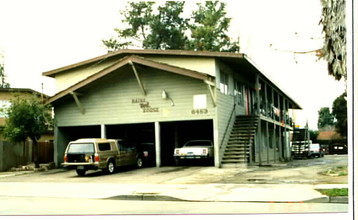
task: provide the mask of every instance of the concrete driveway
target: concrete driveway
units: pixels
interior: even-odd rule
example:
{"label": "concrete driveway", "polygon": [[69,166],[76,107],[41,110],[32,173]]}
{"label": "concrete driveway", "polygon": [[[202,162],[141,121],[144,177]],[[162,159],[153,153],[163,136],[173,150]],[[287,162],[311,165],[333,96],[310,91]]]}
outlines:
{"label": "concrete driveway", "polygon": [[328,202],[328,198],[314,189],[327,187],[340,188],[347,187],[348,176],[326,176],[318,173],[337,167],[344,167],[347,163],[347,155],[331,155],[324,158],[296,161],[285,164],[275,164],[271,166],[253,166],[246,169],[230,168],[219,169],[214,167],[196,166],[163,167],[159,168],[151,167],[139,169],[130,168],[122,168],[112,175],[106,175],[99,171],[91,171],[83,177],[79,177],[74,170],[55,169],[44,172],[36,172],[24,174],[19,173],[5,176],[4,173],[0,174],[0,197],[19,197],[23,196],[30,197],[69,198],[110,199],[134,199],[139,200],[150,199],[177,200],[186,201],[227,202]]}
{"label": "concrete driveway", "polygon": [[[74,170],[59,169],[55,169],[44,172],[37,172],[19,176],[20,172],[7,172],[8,178],[0,178],[0,182],[15,182],[19,181],[40,182],[65,182],[69,183],[74,182],[79,183],[83,182],[100,183],[144,184],[314,184],[348,184],[348,176],[333,173],[325,175],[321,174],[338,167],[345,167],[349,164],[347,155],[327,155],[323,158],[317,158],[305,160],[296,160],[286,163],[278,163],[268,166],[250,166],[246,169],[234,168],[227,168],[219,169],[214,167],[194,165],[195,166],[162,167],[158,168],[154,167],[147,167],[139,169],[128,167],[118,169],[116,173],[109,175],[105,174],[100,171],[88,171],[84,177],[79,177]],[[0,177],[5,175],[5,173],[0,173]]]}

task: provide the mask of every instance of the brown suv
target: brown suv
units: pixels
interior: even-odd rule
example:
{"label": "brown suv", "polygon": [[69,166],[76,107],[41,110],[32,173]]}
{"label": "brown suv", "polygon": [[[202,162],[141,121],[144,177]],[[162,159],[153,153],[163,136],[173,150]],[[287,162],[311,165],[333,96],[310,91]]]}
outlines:
{"label": "brown suv", "polygon": [[94,138],[90,139],[79,139],[75,141],[70,142],[65,150],[63,167],[75,168],[78,175],[83,176],[87,170],[94,170],[101,169],[106,171],[110,174],[114,172],[116,167],[121,166],[135,165],[138,167],[142,167],[143,163],[143,159],[135,148],[126,146],[123,141],[119,140],[111,139],[103,139]]}

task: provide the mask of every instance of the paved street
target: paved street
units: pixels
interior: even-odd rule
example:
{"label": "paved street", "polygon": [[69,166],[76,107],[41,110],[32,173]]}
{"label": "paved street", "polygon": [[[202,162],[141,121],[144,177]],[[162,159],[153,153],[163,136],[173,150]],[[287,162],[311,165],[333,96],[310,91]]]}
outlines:
{"label": "paved street", "polygon": [[333,176],[319,175],[318,173],[334,167],[347,166],[347,155],[327,155],[326,157],[307,160],[296,160],[286,164],[276,164],[272,166],[255,166],[244,169],[232,168],[218,169],[213,167],[194,165],[195,166],[163,167],[159,168],[149,167],[140,169],[128,168],[122,168],[112,175],[106,175],[99,171],[91,171],[84,177],[79,177],[74,170],[55,169],[44,172],[36,172],[0,173],[0,215],[30,215],[117,214],[183,214],[268,213],[300,213],[304,212],[317,213],[348,212],[349,204],[333,203],[328,203],[328,198],[314,189],[321,188],[336,188],[347,187],[348,180],[347,176]]}

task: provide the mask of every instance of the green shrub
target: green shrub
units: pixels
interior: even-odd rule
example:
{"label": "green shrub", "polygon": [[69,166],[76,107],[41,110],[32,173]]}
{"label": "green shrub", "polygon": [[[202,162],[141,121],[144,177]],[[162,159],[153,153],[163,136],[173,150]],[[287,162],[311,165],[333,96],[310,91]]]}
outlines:
{"label": "green shrub", "polygon": [[348,196],[348,188],[335,188],[331,189],[318,189],[316,190],[323,194],[331,197],[344,196]]}

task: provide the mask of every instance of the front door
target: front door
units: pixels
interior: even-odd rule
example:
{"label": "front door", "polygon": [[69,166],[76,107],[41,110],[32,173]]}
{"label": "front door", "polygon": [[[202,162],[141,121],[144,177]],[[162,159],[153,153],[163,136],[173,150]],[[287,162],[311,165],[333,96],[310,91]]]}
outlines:
{"label": "front door", "polygon": [[251,115],[252,107],[251,109],[252,100],[251,102],[252,97],[251,95],[251,91],[246,85],[244,88],[244,101],[245,111],[246,115]]}

